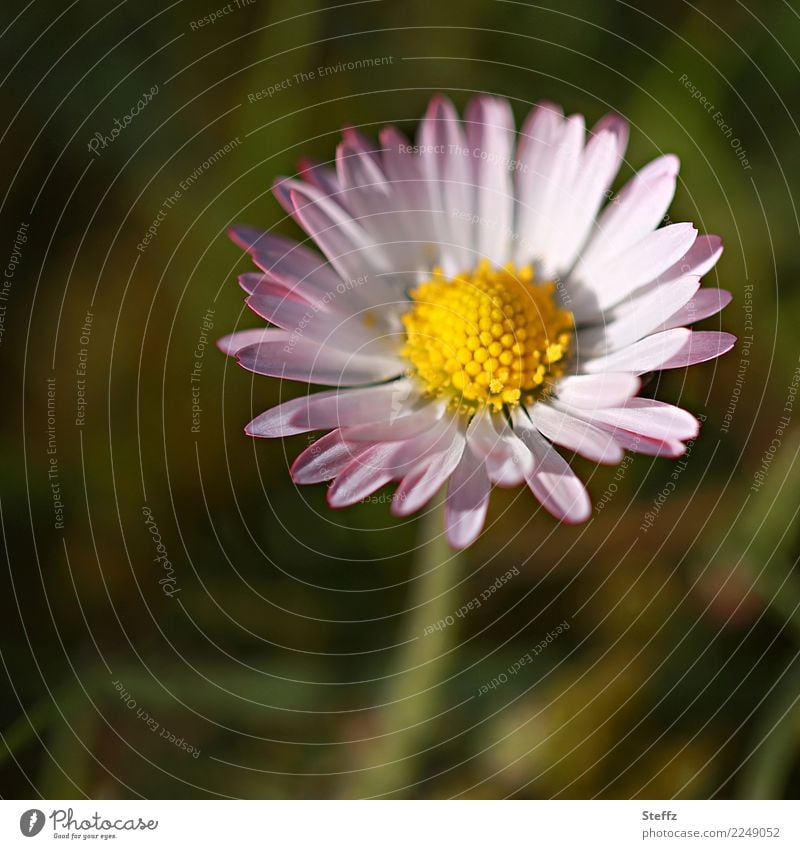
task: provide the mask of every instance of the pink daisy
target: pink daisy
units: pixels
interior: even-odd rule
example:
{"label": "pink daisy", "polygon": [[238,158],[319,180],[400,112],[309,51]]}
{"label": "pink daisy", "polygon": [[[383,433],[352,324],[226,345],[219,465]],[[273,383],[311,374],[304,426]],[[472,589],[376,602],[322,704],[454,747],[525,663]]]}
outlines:
{"label": "pink daisy", "polygon": [[337,149],[335,169],[304,161],[299,179],[281,179],[273,186],[276,197],[325,256],[285,238],[241,227],[231,237],[250,254],[260,270],[240,276],[249,307],[274,327],[236,332],[219,341],[220,347],[251,372],[335,388],[293,399],[259,415],[245,430],[254,437],[282,437],[310,431],[328,431],[298,456],[290,471],[298,485],[331,481],[327,499],[333,508],[355,504],[390,482],[398,482],[391,511],[402,517],[420,509],[447,483],[445,522],[449,542],[458,549],[470,545],[483,528],[491,486],[527,485],[546,510],[565,523],[587,521],[592,507],[587,491],[555,446],[601,463],[618,464],[625,450],[677,458],[698,432],[698,419],[681,408],[637,395],[645,372],[684,367],[718,357],[735,344],[729,333],[690,330],[685,326],[718,313],[730,300],[729,292],[700,286],[700,278],[717,262],[722,250],[720,237],[700,234],[691,223],[663,223],[675,190],[679,162],[668,154],[649,163],[614,196],[609,190],[624,155],[629,128],[619,116],[607,115],[587,133],[582,115],[564,117],[559,107],[543,102],[530,113],[517,137],[508,101],[483,95],[469,103],[462,123],[448,98],[432,99],[413,144],[393,127],[384,128],[377,144],[350,128]]}

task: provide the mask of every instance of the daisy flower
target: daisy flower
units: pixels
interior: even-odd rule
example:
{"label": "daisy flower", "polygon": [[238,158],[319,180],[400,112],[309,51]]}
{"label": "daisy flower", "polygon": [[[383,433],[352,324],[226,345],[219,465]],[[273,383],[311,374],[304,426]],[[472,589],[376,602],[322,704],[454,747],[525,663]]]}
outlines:
{"label": "daisy flower", "polygon": [[332,508],[353,505],[391,482],[397,482],[391,512],[401,517],[419,510],[446,484],[445,526],[452,547],[471,545],[484,525],[491,486],[527,485],[545,509],[562,522],[579,523],[591,517],[591,499],[560,451],[606,464],[618,464],[626,450],[659,457],[679,457],[698,432],[698,419],[681,408],[639,395],[642,374],[708,361],[730,350],[736,338],[725,332],[692,331],[686,326],[717,313],[731,300],[727,291],[700,287],[701,277],[717,262],[722,250],[720,237],[700,234],[691,223],[669,223],[665,216],[674,193],[679,165],[676,156],[663,155],[644,167],[616,195],[609,190],[625,154],[628,127],[618,115],[608,115],[587,132],[582,115],[565,116],[553,103],[539,103],[516,134],[508,101],[482,95],[469,103],[462,122],[448,98],[434,96],[413,143],[392,126],[382,130],[376,143],[350,127],[336,150],[335,168],[303,160],[298,179],[280,178],[273,187],[278,200],[321,252],[273,234],[238,227],[231,234],[259,268],[240,277],[247,305],[273,327],[235,332],[219,341],[221,349],[256,374],[331,387],[286,402],[257,416],[245,429],[254,437],[282,437],[312,431],[327,431],[296,458],[290,473],[298,485],[331,481],[327,499]]}

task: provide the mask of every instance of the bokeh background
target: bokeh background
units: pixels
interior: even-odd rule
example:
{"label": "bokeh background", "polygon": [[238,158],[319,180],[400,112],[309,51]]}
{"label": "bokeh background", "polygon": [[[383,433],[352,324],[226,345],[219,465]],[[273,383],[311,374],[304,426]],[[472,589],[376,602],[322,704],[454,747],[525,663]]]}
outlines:
{"label": "bokeh background", "polygon": [[[0,791],[4,797],[694,797],[794,797],[800,789],[800,583],[797,530],[798,375],[800,300],[796,186],[800,185],[800,12],[796,2],[606,0],[316,3],[305,0],[153,3],[34,0],[0,12],[2,189],[2,474],[0,481],[3,551]],[[249,375],[215,350],[215,337],[259,321],[244,308],[235,276],[249,265],[224,234],[230,223],[247,222],[300,238],[268,191],[274,175],[295,173],[301,155],[331,161],[342,126],[354,125],[373,135],[388,122],[412,133],[430,95],[443,90],[461,107],[477,91],[510,97],[518,123],[541,97],[595,120],[614,109],[633,125],[621,182],[659,152],[676,152],[683,164],[671,217],[725,237],[726,253],[706,282],[733,291],[735,302],[707,326],[737,333],[740,345],[720,361],[654,378],[648,389],[707,417],[685,462],[634,457],[617,470],[576,461],[596,506],[585,527],[558,527],[526,491],[496,491],[485,533],[463,558],[453,558],[424,516],[401,522],[390,517],[388,495],[334,514],[325,507],[323,487],[295,489],[286,468],[307,439],[252,442],[241,429],[256,413],[301,388]],[[508,668],[543,640],[547,647],[514,674]],[[455,612],[478,595],[482,604],[461,617]],[[381,65],[348,68],[347,63],[383,57]]]}

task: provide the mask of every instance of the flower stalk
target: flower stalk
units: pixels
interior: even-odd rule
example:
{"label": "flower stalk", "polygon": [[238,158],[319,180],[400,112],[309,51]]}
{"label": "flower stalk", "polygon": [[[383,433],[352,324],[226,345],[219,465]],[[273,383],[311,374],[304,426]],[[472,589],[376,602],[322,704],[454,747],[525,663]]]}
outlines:
{"label": "flower stalk", "polygon": [[415,797],[414,783],[422,779],[427,748],[440,737],[435,730],[439,719],[447,709],[441,698],[451,654],[457,635],[456,627],[432,629],[430,625],[445,619],[458,608],[457,588],[463,579],[463,552],[453,552],[443,532],[444,491],[431,508],[423,514],[419,522],[419,540],[407,614],[398,640],[400,647],[396,652],[375,710],[379,715],[379,737],[365,743],[365,758],[354,767],[344,795],[351,798],[391,796]]}

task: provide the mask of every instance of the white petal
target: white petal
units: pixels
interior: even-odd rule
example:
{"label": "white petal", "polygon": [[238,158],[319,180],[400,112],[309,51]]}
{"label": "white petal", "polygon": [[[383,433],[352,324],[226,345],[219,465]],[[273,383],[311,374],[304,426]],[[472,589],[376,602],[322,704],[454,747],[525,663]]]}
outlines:
{"label": "white petal", "polygon": [[629,127],[628,122],[617,113],[606,113],[594,126],[591,131],[592,136],[598,135],[602,132],[609,131],[613,133],[617,140],[617,161],[614,174],[616,174],[623,161],[629,138]]}
{"label": "white petal", "polygon": [[579,375],[562,378],[556,386],[556,398],[566,404],[579,408],[594,409],[602,407],[617,406],[637,394],[641,386],[641,380],[636,375],[627,373],[606,373],[591,375]]}
{"label": "white petal", "polygon": [[430,268],[437,264],[443,265],[437,231],[441,217],[441,210],[434,211],[427,181],[422,174],[420,158],[412,153],[412,144],[394,127],[387,127],[380,132],[382,151],[382,164],[393,191],[396,203],[403,212],[403,221],[408,242],[408,267],[416,268],[418,280],[428,276]]}
{"label": "white petal", "polygon": [[604,325],[579,331],[577,345],[582,355],[592,353],[601,355],[621,349],[658,330],[667,329],[666,320],[688,302],[700,287],[700,277],[683,277],[670,284],[656,284],[637,297],[623,303],[615,313],[618,317]]}
{"label": "white petal", "polygon": [[434,207],[441,210],[441,215],[437,221],[443,267],[446,274],[454,274],[472,267],[476,262],[471,217],[474,212],[474,189],[471,171],[472,164],[466,139],[455,109],[449,99],[440,95],[432,98],[425,118],[422,123],[420,136],[421,146],[420,159]]}
{"label": "white petal", "polygon": [[532,468],[533,462],[529,452],[522,444],[500,415],[483,410],[474,416],[467,430],[467,439],[473,453],[484,461],[490,481],[500,486],[513,487],[522,483]]}
{"label": "white petal", "polygon": [[516,487],[524,482],[533,465],[533,459],[529,452],[506,423],[498,418],[492,423],[501,439],[499,450],[488,454],[485,459],[485,465],[491,481],[500,487]]}
{"label": "white petal", "polygon": [[461,459],[450,479],[445,509],[446,532],[450,544],[457,549],[467,548],[477,537],[483,528],[488,507],[491,485],[483,463],[468,447],[463,452]]}
{"label": "white petal", "polygon": [[710,331],[692,331],[684,327],[678,327],[653,334],[608,356],[587,360],[582,367],[587,373],[597,373],[605,371],[628,371],[639,374],[651,371],[681,368],[711,360],[731,350],[736,341],[736,337],[726,332]]}
{"label": "white petal", "polygon": [[604,197],[619,167],[618,135],[609,129],[601,132],[589,140],[581,156],[573,182],[563,189],[558,217],[551,235],[553,246],[548,253],[548,262],[559,275],[569,271],[587,238]]}
{"label": "white petal", "polygon": [[513,196],[511,174],[513,163],[514,125],[511,109],[507,100],[480,95],[469,103],[465,114],[467,142],[471,150],[474,179],[476,189],[474,213],[480,218],[475,234],[476,249],[479,256],[487,259],[496,266],[501,266],[509,260],[513,223]]}
{"label": "white petal", "polygon": [[578,290],[570,308],[579,320],[616,305],[642,285],[654,280],[686,253],[697,238],[697,231],[690,223],[679,223],[655,230],[619,255],[604,264],[592,267],[590,276],[581,277],[577,270],[571,277],[576,283]]}
{"label": "white petal", "polygon": [[583,115],[572,115],[564,123],[562,133],[549,164],[550,172],[547,177],[547,184],[540,211],[544,218],[541,229],[537,228],[536,245],[536,254],[542,265],[541,272],[545,279],[555,275],[557,258],[554,248],[558,241],[561,228],[566,216],[565,204],[571,200],[567,194],[577,171],[583,149],[585,127]]}
{"label": "white petal", "polygon": [[630,400],[620,407],[599,409],[591,411],[570,408],[569,413],[593,423],[600,423],[654,439],[665,440],[687,440],[695,438],[699,431],[699,424],[696,418],[689,412],[673,405],[651,399],[637,397]]}
{"label": "white petal", "polygon": [[529,114],[522,127],[518,149],[518,167],[516,173],[516,259],[518,264],[525,264],[538,258],[546,247],[542,238],[549,211],[545,205],[549,198],[549,185],[552,163],[562,134],[563,116],[560,106],[547,102],[542,102]]}
{"label": "white petal", "polygon": [[648,164],[631,179],[605,209],[598,220],[590,242],[583,254],[575,272],[578,277],[591,277],[595,269],[634,245],[657,227],[662,221],[674,195],[679,163],[677,157],[668,155],[659,158]]}
{"label": "white petal", "polygon": [[376,313],[372,311],[356,312],[347,315],[318,309],[294,298],[283,296],[256,294],[245,299],[246,304],[261,317],[299,338],[331,348],[361,356],[395,357],[405,337],[400,330],[391,330],[381,321],[376,320]]}
{"label": "white petal", "polygon": [[385,252],[345,210],[314,187],[299,181],[284,180],[282,185],[288,189],[295,219],[326,255],[345,283],[355,287],[364,277],[368,278],[369,289],[379,301],[397,297],[398,287],[393,287],[385,275],[394,270]]}

